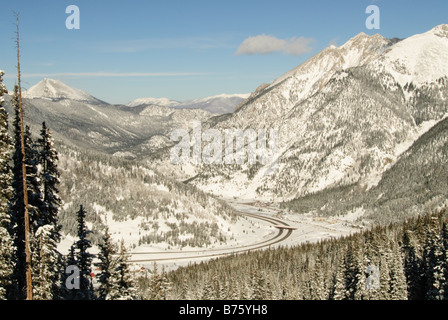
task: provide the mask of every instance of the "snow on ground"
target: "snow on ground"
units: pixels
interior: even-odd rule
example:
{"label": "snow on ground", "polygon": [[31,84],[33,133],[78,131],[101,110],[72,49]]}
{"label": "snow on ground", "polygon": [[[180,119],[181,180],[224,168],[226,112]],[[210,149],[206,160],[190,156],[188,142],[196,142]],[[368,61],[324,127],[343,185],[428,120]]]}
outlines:
{"label": "snow on ground", "polygon": [[[311,214],[300,215],[291,212],[285,213],[274,204],[265,202],[260,202],[250,199],[240,200],[242,199],[230,198],[222,198],[240,212],[254,214],[279,219],[287,223],[291,226],[297,228],[290,237],[279,243],[268,245],[272,248],[282,246],[294,246],[306,243],[314,243],[324,239],[337,238],[361,231],[359,227],[353,224],[354,219],[361,213],[357,212],[350,217],[346,216],[341,218],[333,217],[327,218],[317,217]],[[167,271],[175,269],[181,266],[187,266],[194,263],[198,263],[212,259],[254,249],[258,244],[274,237],[279,231],[272,224],[265,221],[247,217],[240,220],[244,223],[248,223],[253,225],[251,232],[247,233],[242,232],[239,237],[237,242],[231,242],[225,245],[207,248],[185,248],[181,251],[173,249],[167,250],[161,246],[141,246],[133,250],[132,260],[154,259],[158,259],[157,264],[159,268],[163,266]],[[147,262],[136,262],[136,264],[150,270],[153,268],[154,261]],[[241,230],[245,230],[245,226],[241,225]],[[141,254],[144,252],[151,252],[151,254]]]}

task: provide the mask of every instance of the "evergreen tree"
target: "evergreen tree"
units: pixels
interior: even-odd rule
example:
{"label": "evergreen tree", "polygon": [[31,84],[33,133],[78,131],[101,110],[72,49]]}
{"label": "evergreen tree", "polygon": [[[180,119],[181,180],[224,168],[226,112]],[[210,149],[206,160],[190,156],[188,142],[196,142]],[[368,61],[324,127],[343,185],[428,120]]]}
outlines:
{"label": "evergreen tree", "polygon": [[43,206],[42,210],[43,220],[43,224],[49,224],[53,226],[56,232],[51,237],[56,241],[60,242],[60,232],[61,226],[58,225],[58,215],[62,202],[59,196],[57,186],[60,182],[59,178],[60,176],[57,165],[58,155],[54,147],[54,141],[49,130],[46,126],[45,122],[42,123],[41,135],[38,141],[40,151],[38,156],[40,167],[40,172],[39,176],[41,181],[41,185],[43,198]]}
{"label": "evergreen tree", "polygon": [[[76,252],[76,243],[73,243],[70,248],[69,253],[64,258],[63,264],[64,268],[64,272],[62,272],[60,284],[61,284],[60,297],[63,300],[75,300],[77,293],[78,289],[74,288],[69,288],[69,282],[73,282],[73,276],[70,272],[70,267],[77,266],[76,255],[75,250]],[[71,277],[71,279],[68,278]]]}
{"label": "evergreen tree", "polygon": [[364,259],[362,243],[362,239],[356,235],[351,242],[350,241],[346,255],[346,261],[345,274],[346,286],[347,298],[350,300],[361,300],[365,298],[365,294],[366,278],[365,272],[366,268],[364,264]]}
{"label": "evergreen tree", "polygon": [[112,277],[115,276],[116,260],[114,256],[117,252],[116,245],[112,241],[111,236],[107,227],[106,228],[103,238],[103,241],[100,245],[99,243],[100,251],[97,258],[101,261],[95,265],[102,269],[99,275],[99,279],[98,298],[101,300],[109,300],[113,295],[118,296],[118,285],[117,281],[113,281]]}
{"label": "evergreen tree", "polygon": [[334,274],[332,282],[332,289],[330,295],[330,299],[335,300],[345,300],[347,297],[346,280],[345,276],[346,260],[346,255],[341,252],[339,256],[338,261],[336,272]]}
{"label": "evergreen tree", "polygon": [[188,300],[189,294],[189,289],[188,282],[185,276],[182,279],[182,285],[180,295],[180,300]]}
{"label": "evergreen tree", "polygon": [[213,272],[212,279],[212,283],[214,299],[219,300],[221,300],[222,299],[224,294],[223,289],[224,289],[218,275],[218,273],[216,270]]}
{"label": "evergreen tree", "polygon": [[58,298],[59,293],[58,286],[61,268],[60,269],[61,258],[59,253],[57,250],[57,243],[52,237],[55,231],[53,230],[54,226],[47,224],[38,229],[35,235],[32,247],[33,247],[33,264],[32,268],[33,276],[33,298],[37,300],[52,300]]}
{"label": "evergreen tree", "polygon": [[152,272],[150,284],[150,290],[149,299],[152,300],[162,300],[162,290],[161,286],[162,280],[161,282],[161,277],[158,272],[158,268],[156,262],[154,262],[153,270]]}
{"label": "evergreen tree", "polygon": [[381,263],[380,263],[382,252],[382,245],[380,232],[382,232],[377,229],[369,231],[366,237],[366,250],[365,254],[366,264],[366,299],[375,300],[380,299],[381,295],[380,286],[381,288],[380,275],[380,270],[379,270]]}
{"label": "evergreen tree", "polygon": [[314,264],[314,267],[312,271],[312,275],[310,281],[310,291],[311,299],[314,300],[326,300],[328,297],[326,291],[326,286],[324,280],[322,261],[321,260],[318,256]]}
{"label": "evergreen tree", "polygon": [[30,224],[30,231],[33,236],[39,228],[47,224],[47,222],[43,214],[44,209],[43,196],[41,190],[41,185],[39,177],[38,164],[38,146],[34,142],[31,136],[30,127],[25,125],[25,159],[27,178],[27,184]]}
{"label": "evergreen tree", "polygon": [[162,266],[161,281],[161,299],[163,300],[167,300],[168,298],[168,293],[171,288],[171,284],[169,280],[168,279],[166,271],[164,266]]}
{"label": "evergreen tree", "polygon": [[91,242],[88,238],[88,235],[92,232],[87,228],[85,219],[86,217],[86,212],[81,204],[79,211],[77,212],[78,232],[78,240],[76,243],[77,252],[76,253],[76,259],[80,274],[80,288],[77,292],[76,300],[90,300],[94,299],[93,288],[91,276],[92,271],[91,268],[92,261],[94,256],[88,252],[88,249],[92,247]]}
{"label": "evergreen tree", "polygon": [[448,227],[446,222],[443,222],[441,233],[441,239],[442,251],[443,255],[442,258],[443,264],[443,268],[445,272],[444,275],[445,283],[443,287],[444,293],[443,299],[448,301]]}
{"label": "evergreen tree", "polygon": [[252,295],[251,299],[254,300],[261,300],[265,299],[265,290],[266,280],[262,271],[257,271],[259,270],[253,269],[251,277]]}
{"label": "evergreen tree", "polygon": [[408,300],[423,300],[424,298],[423,292],[424,286],[421,275],[422,271],[422,263],[421,259],[418,254],[417,245],[416,241],[411,230],[405,230],[403,238],[404,268],[406,278],[408,294]]}
{"label": "evergreen tree", "polygon": [[214,291],[213,286],[211,281],[205,281],[203,285],[201,299],[204,300],[213,300],[214,298]]}
{"label": "evergreen tree", "polygon": [[445,288],[447,279],[445,278],[446,270],[446,252],[444,252],[443,243],[439,235],[435,234],[435,232],[428,232],[428,236],[425,248],[424,258],[426,283],[425,298],[428,300],[443,300],[445,296]]}
{"label": "evergreen tree", "polygon": [[22,161],[21,142],[20,138],[21,130],[20,124],[19,105],[18,87],[17,84],[14,88],[14,93],[12,99],[13,107],[14,105],[15,117],[13,123],[14,143],[13,164],[12,173],[13,171],[12,184],[13,192],[10,204],[10,215],[11,219],[10,224],[10,233],[14,240],[14,245],[16,249],[14,257],[15,262],[13,273],[13,282],[10,289],[9,298],[22,300],[26,298],[25,289],[26,285],[25,278],[26,267],[25,256],[25,240],[24,217],[23,190]]}
{"label": "evergreen tree", "polygon": [[390,279],[389,290],[390,300],[407,300],[408,294],[407,290],[406,277],[404,270],[402,254],[401,254],[399,246],[393,241],[392,242],[390,268]]}
{"label": "evergreen tree", "polygon": [[7,299],[7,288],[10,286],[13,266],[13,262],[14,250],[13,241],[9,232],[10,224],[10,219],[8,211],[8,203],[12,196],[11,179],[11,171],[8,163],[10,158],[11,146],[11,142],[8,133],[8,116],[3,106],[4,99],[3,96],[7,91],[2,79],[4,72],[0,70],[0,300]]}
{"label": "evergreen tree", "polygon": [[[135,299],[136,295],[135,288],[135,282],[131,271],[129,265],[129,255],[126,248],[123,239],[120,246],[120,251],[117,263],[116,271],[118,278],[119,300],[131,300]],[[162,299],[166,298],[165,293],[165,289],[162,285]],[[166,275],[163,272],[162,274],[161,280],[164,281],[163,277]]]}

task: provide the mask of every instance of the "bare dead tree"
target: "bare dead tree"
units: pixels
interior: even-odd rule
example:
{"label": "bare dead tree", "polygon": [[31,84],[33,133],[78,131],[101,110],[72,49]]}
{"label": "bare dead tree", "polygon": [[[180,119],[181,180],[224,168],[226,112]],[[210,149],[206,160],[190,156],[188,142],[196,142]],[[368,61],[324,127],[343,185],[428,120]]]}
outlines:
{"label": "bare dead tree", "polygon": [[24,122],[23,117],[23,106],[22,101],[21,80],[20,57],[19,20],[19,16],[18,13],[14,12],[16,19],[16,37],[17,59],[18,82],[19,98],[19,108],[20,118],[21,136],[22,168],[23,181],[24,215],[25,239],[26,272],[26,300],[32,300],[33,298],[32,282],[31,265],[30,238],[29,212],[28,207],[27,175],[26,171],[25,154]]}

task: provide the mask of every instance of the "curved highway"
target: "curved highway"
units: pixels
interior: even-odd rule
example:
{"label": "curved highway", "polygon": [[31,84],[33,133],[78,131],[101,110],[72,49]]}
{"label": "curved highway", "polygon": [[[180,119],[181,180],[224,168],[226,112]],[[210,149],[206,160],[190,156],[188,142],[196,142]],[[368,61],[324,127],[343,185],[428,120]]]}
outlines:
{"label": "curved highway", "polygon": [[[264,241],[252,244],[230,248],[222,248],[206,250],[182,251],[144,252],[131,253],[131,256],[144,255],[166,255],[179,254],[179,257],[159,257],[139,259],[132,259],[128,262],[134,263],[164,261],[172,260],[173,261],[180,260],[197,259],[222,256],[231,255],[257,249],[264,248],[283,241],[293,234],[293,229],[278,229],[278,233],[273,237]],[[289,224],[279,219],[250,213],[239,212],[241,215],[261,220],[266,221],[275,226],[279,225],[289,227]],[[183,255],[187,254],[187,256]]]}

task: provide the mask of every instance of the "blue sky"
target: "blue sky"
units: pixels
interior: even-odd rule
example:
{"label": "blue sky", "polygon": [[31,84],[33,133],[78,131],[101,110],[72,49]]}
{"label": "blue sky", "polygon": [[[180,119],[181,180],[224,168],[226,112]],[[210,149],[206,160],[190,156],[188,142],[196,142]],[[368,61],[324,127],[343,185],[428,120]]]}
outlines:
{"label": "blue sky", "polygon": [[[10,90],[16,81],[16,72],[13,11],[19,12],[21,22],[21,63],[24,90],[46,77],[61,80],[69,85],[84,90],[109,103],[125,103],[140,97],[166,97],[180,101],[226,93],[250,93],[263,83],[269,83],[331,44],[341,45],[360,32],[370,34],[379,33],[386,37],[405,37],[424,32],[439,24],[448,23],[448,0],[331,0],[327,1],[271,0],[125,0],[38,0],[1,0],[0,39],[0,68],[6,71],[5,83]],[[80,30],[66,29],[66,8],[70,5],[77,5],[80,11]],[[365,12],[368,5],[376,5],[380,10],[380,30],[367,30],[365,23],[369,15]]]}

